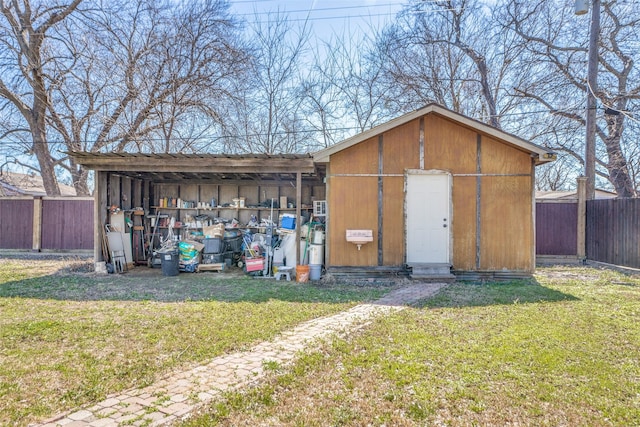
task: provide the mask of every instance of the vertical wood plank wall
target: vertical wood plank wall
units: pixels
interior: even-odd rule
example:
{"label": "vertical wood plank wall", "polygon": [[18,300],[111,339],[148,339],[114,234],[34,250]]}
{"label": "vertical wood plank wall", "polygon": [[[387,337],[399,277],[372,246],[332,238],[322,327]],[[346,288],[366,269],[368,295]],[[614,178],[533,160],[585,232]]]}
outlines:
{"label": "vertical wood plank wall", "polygon": [[33,242],[33,214],[34,202],[32,197],[21,197],[17,198],[0,199],[0,236],[0,249],[31,249]]}
{"label": "vertical wood plank wall", "polygon": [[586,240],[587,244],[586,253],[588,259],[616,265],[621,265],[636,268],[640,268],[640,226],[640,198],[626,198],[624,199],[596,200],[587,200],[587,211]]}
{"label": "vertical wood plank wall", "polygon": [[[331,266],[377,266],[378,218],[382,214],[382,266],[401,266],[405,261],[404,173],[406,169],[419,169],[422,152],[425,170],[445,170],[453,175],[452,202],[453,268],[459,270],[478,271],[507,270],[533,272],[533,243],[532,160],[529,154],[439,116],[431,114],[423,117],[424,143],[423,152],[420,143],[420,118],[388,131],[381,135],[381,156],[378,136],[362,142],[332,155],[327,173],[330,226],[326,237],[331,249],[327,262]],[[345,233],[346,229],[373,229],[375,242],[363,245],[360,251],[352,244],[346,242]],[[378,206],[378,188],[380,175],[383,189],[382,206]],[[378,171],[382,162],[382,174]]]}
{"label": "vertical wood plank wall", "polygon": [[536,203],[536,251],[537,255],[566,255],[577,256],[577,243],[578,230],[577,226],[578,220],[578,203],[576,201],[559,203],[541,202]]}
{"label": "vertical wood plank wall", "polygon": [[94,239],[93,232],[94,228],[93,217],[94,200],[85,198],[81,199],[55,198],[42,198],[42,238],[41,245],[42,249],[59,250],[89,250],[94,248]]}
{"label": "vertical wood plank wall", "polygon": [[12,197],[0,200],[0,249],[29,250],[92,250],[94,246],[93,218],[94,204],[93,198],[81,197],[48,197]]}

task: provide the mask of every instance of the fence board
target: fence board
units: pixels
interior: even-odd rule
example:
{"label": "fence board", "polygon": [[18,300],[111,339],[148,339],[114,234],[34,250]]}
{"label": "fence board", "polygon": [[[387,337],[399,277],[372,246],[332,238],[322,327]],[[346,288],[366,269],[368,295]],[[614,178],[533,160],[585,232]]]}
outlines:
{"label": "fence board", "polygon": [[616,199],[587,201],[587,222],[586,229],[587,259],[613,264],[636,268],[640,268],[640,222],[637,218],[640,214],[640,199],[634,198],[622,199]]}
{"label": "fence board", "polygon": [[[34,203],[34,197],[0,198],[0,249],[28,250],[34,248],[34,241],[38,240],[40,244],[39,248],[47,250],[92,250],[94,243],[94,215],[92,198],[43,197],[40,203]],[[34,209],[38,205],[42,210],[40,227],[34,227]],[[40,236],[33,235],[40,228]]]}
{"label": "fence board", "polygon": [[88,250],[93,249],[93,239],[94,235],[93,224],[93,200],[48,199],[44,198],[42,204],[42,249],[61,250]]}
{"label": "fence board", "polygon": [[32,198],[27,199],[21,198],[9,198],[5,199],[0,199],[0,249],[31,249],[33,244],[33,209],[34,203]]}
{"label": "fence board", "polygon": [[536,205],[536,255],[577,255],[577,222],[578,204],[574,202],[560,203],[542,203],[538,202]]}

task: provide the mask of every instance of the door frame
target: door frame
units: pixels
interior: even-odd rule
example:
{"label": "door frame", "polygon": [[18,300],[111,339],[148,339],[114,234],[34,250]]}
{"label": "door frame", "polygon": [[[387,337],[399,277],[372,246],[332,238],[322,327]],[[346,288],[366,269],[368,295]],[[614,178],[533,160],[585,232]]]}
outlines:
{"label": "door frame", "polygon": [[404,204],[403,208],[404,214],[404,264],[407,265],[408,255],[408,196],[408,184],[409,176],[414,175],[445,175],[447,178],[448,195],[449,243],[448,252],[447,256],[449,265],[452,266],[453,252],[453,197],[453,176],[449,171],[434,169],[427,170],[421,169],[406,169],[404,176]]}

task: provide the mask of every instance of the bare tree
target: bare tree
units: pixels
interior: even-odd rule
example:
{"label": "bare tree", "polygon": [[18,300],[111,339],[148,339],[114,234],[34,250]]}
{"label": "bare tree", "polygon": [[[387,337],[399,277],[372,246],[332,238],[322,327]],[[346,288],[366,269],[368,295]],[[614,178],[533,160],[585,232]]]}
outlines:
{"label": "bare tree", "polygon": [[[502,21],[505,29],[513,31],[520,39],[520,44],[526,53],[519,58],[520,69],[525,76],[515,88],[515,94],[531,105],[552,112],[565,127],[581,128],[585,123],[583,110],[573,107],[582,103],[589,88],[586,83],[586,47],[588,27],[583,18],[579,22],[567,1],[528,1],[512,0],[506,9]],[[631,179],[626,152],[634,152],[634,147],[625,148],[624,144],[637,144],[637,137],[632,137],[624,124],[633,116],[628,110],[636,109],[640,98],[640,73],[635,65],[639,40],[640,13],[628,3],[614,0],[603,3],[602,26],[598,56],[599,67],[598,90],[595,94],[599,101],[597,135],[602,143],[597,146],[597,174],[608,178],[620,197],[631,197],[637,195],[637,184]],[[581,152],[582,142],[572,133],[557,141],[557,149],[569,153],[583,163],[583,157]]]}
{"label": "bare tree", "polygon": [[316,130],[322,143],[319,148],[323,148],[354,134],[371,128],[381,120],[388,118],[389,112],[385,104],[386,97],[381,86],[382,70],[381,64],[367,57],[368,51],[373,42],[367,35],[358,37],[353,33],[335,34],[332,39],[317,48],[314,64],[304,84],[306,118],[312,128]]}
{"label": "bare tree", "polygon": [[[179,4],[147,0],[100,3],[86,0],[83,9],[77,8],[49,34],[47,49],[41,50],[50,56],[43,68],[41,85],[43,105],[42,116],[44,130],[49,138],[60,142],[64,151],[197,151],[202,149],[202,136],[211,134],[220,126],[222,106],[234,97],[233,80],[242,78],[249,57],[239,32],[240,27],[228,14],[227,1],[190,1]],[[67,169],[71,174],[78,194],[88,194],[87,171],[60,153],[54,155],[50,150],[53,144],[34,144],[34,148],[47,149],[46,156],[37,154],[43,176],[56,166]],[[14,73],[23,88],[25,80]],[[36,23],[39,15],[33,13],[32,20]],[[4,39],[7,44],[12,42],[8,34]]]}
{"label": "bare tree", "polygon": [[[0,26],[1,59],[4,70],[0,78],[0,97],[14,109],[25,120],[32,138],[30,149],[37,159],[45,190],[50,195],[59,195],[60,191],[54,169],[55,161],[50,151],[47,135],[47,112],[50,102],[48,90],[49,79],[47,75],[48,66],[55,60],[55,54],[48,41],[55,27],[77,9],[82,0],[74,0],[67,2],[48,2],[32,5],[30,0],[3,1],[0,4],[2,19]],[[15,131],[9,128],[8,132]]]}
{"label": "bare tree", "polygon": [[385,73],[390,103],[396,103],[396,109],[406,111],[429,102],[437,102],[464,114],[484,120],[495,127],[500,128],[502,114],[514,107],[504,88],[504,81],[510,78],[511,64],[518,53],[511,39],[502,32],[498,31],[492,21],[493,10],[482,2],[474,0],[441,0],[428,2],[413,0],[400,14],[396,23],[385,30],[378,38],[375,56],[386,65]]}
{"label": "bare tree", "polygon": [[304,22],[299,26],[292,25],[285,13],[277,11],[255,16],[255,21],[249,24],[254,58],[251,73],[234,111],[231,115],[235,120],[228,122],[224,130],[226,139],[225,146],[229,152],[289,153],[303,151],[307,146],[307,139],[312,136],[303,117],[301,88],[302,76],[302,62],[308,49],[309,29],[308,23]]}

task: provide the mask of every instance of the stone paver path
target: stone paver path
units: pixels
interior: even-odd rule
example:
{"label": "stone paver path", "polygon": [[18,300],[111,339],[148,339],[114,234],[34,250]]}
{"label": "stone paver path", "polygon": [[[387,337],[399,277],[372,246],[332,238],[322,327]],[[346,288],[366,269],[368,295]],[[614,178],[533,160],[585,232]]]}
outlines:
{"label": "stone paver path", "polygon": [[293,329],[283,333],[272,341],[260,343],[248,351],[229,354],[214,358],[208,363],[183,372],[173,374],[143,389],[133,389],[109,397],[93,406],[54,417],[41,424],[31,425],[41,427],[97,427],[127,425],[140,426],[156,426],[168,424],[179,420],[223,392],[246,386],[261,378],[264,373],[264,364],[271,361],[283,366],[291,363],[299,351],[312,347],[314,341],[333,335],[342,335],[364,327],[376,316],[388,314],[402,309],[434,294],[445,285],[438,283],[420,283],[401,288],[370,304],[361,304],[338,314],[305,322]]}

